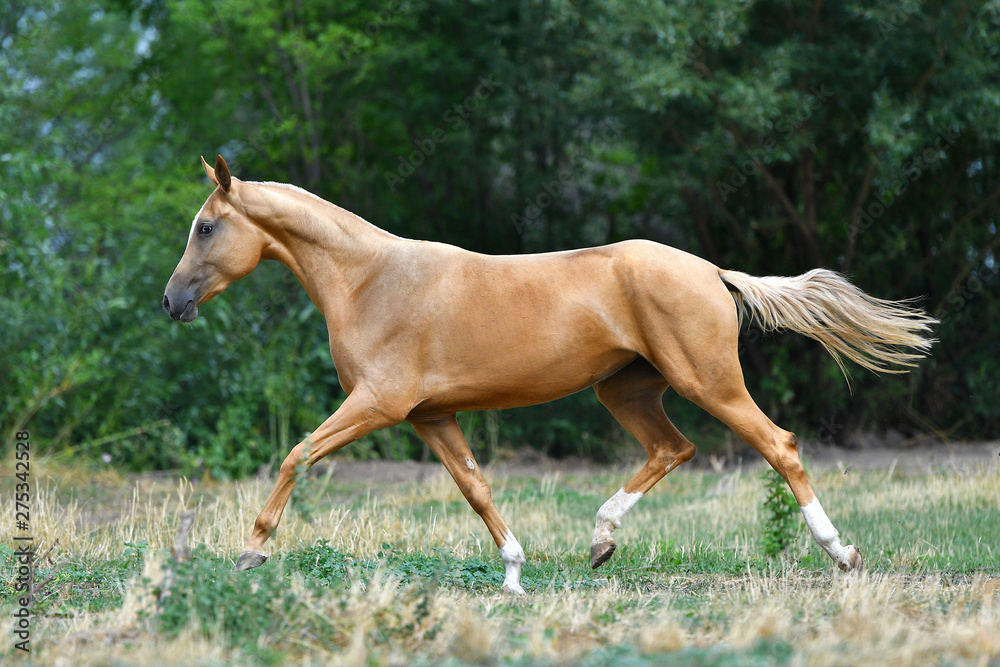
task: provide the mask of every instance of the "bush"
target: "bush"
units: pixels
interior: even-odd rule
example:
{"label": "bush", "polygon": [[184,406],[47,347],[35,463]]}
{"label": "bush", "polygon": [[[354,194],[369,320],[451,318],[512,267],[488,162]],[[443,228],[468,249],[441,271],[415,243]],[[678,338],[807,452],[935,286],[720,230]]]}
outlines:
{"label": "bush", "polygon": [[795,538],[798,526],[797,515],[801,512],[784,479],[774,469],[768,469],[761,476],[765,484],[766,496],[763,506],[763,523],[764,527],[763,548],[765,555],[769,558],[775,558],[783,554]]}

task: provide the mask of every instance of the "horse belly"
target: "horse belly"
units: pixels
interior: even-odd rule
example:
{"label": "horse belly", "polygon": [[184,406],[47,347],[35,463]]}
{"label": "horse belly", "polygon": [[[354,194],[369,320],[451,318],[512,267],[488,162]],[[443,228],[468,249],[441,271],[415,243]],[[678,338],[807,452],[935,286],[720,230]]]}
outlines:
{"label": "horse belly", "polygon": [[480,313],[475,319],[461,318],[463,326],[448,326],[430,343],[425,366],[426,405],[448,410],[496,409],[537,404],[565,396],[590,386],[632,361],[637,354],[628,331],[630,327],[619,309],[591,296],[585,299],[561,298],[556,301]]}

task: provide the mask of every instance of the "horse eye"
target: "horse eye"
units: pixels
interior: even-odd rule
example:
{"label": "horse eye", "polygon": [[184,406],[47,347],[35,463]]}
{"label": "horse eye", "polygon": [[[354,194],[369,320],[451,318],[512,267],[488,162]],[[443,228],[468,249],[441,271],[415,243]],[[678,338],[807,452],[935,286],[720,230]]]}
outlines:
{"label": "horse eye", "polygon": [[206,224],[202,224],[199,229],[199,233],[202,235],[207,235],[211,233],[213,228],[212,225]]}

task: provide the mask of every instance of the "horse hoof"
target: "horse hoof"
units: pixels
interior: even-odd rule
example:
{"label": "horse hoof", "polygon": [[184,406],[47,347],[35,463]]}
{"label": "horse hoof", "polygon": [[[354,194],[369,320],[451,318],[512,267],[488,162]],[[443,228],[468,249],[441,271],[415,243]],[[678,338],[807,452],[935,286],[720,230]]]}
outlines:
{"label": "horse hoof", "polygon": [[606,562],[612,555],[616,549],[616,545],[614,541],[606,541],[591,546],[591,563],[592,569],[596,569]]}
{"label": "horse hoof", "polygon": [[244,551],[239,556],[235,568],[235,572],[243,571],[255,568],[263,564],[267,561],[268,557],[262,553],[251,551]]}
{"label": "horse hoof", "polygon": [[504,583],[501,589],[501,591],[503,594],[515,596],[521,596],[525,595],[525,591],[519,584],[513,583]]}
{"label": "horse hoof", "polygon": [[848,554],[847,563],[837,563],[841,570],[846,571],[858,572],[863,571],[864,567],[863,560],[859,549],[853,545],[849,545],[846,547]]}

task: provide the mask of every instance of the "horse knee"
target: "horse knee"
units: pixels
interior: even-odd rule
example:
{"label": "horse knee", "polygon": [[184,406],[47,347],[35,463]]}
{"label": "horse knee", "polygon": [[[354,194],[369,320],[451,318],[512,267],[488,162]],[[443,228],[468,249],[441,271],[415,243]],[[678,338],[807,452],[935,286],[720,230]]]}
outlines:
{"label": "horse knee", "polygon": [[278,522],[273,515],[262,512],[256,519],[254,523],[254,532],[258,533],[262,533],[269,536],[277,528]]}
{"label": "horse knee", "polygon": [[481,515],[489,509],[492,505],[492,497],[490,488],[484,481],[474,480],[462,487],[462,491],[470,505],[476,513]]}
{"label": "horse knee", "polygon": [[302,463],[304,458],[303,454],[304,447],[304,443],[300,443],[293,448],[283,461],[279,469],[279,475],[282,477],[294,477],[298,469],[300,463]]}

